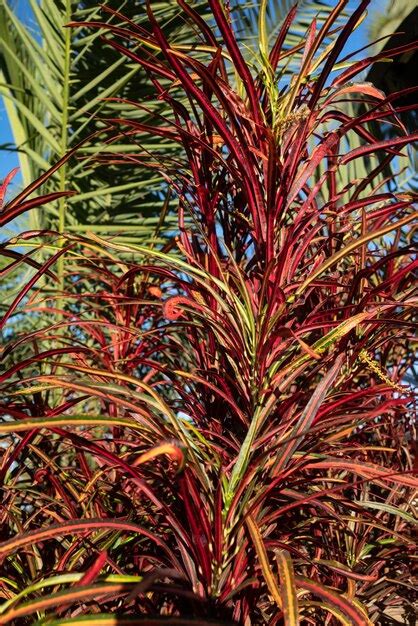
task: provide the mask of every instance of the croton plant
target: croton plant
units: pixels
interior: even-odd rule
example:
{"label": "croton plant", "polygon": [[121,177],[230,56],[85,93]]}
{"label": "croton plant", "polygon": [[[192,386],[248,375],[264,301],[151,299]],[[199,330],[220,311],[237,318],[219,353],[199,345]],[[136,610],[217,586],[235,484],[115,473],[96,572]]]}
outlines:
{"label": "croton plant", "polygon": [[[83,24],[139,67],[149,87],[145,100],[130,102],[131,116],[104,118],[95,159],[124,169],[135,163],[162,173],[167,185],[161,215],[143,225],[143,240],[52,230],[22,232],[1,243],[2,272],[11,295],[1,303],[4,334],[1,394],[0,624],[29,624],[305,626],[389,624],[391,611],[401,607],[406,619],[413,619],[414,493],[418,483],[413,474],[413,409],[414,267],[413,230],[416,196],[405,180],[409,147],[418,137],[405,127],[403,114],[414,105],[396,106],[404,92],[385,94],[364,80],[364,71],[384,54],[344,56],[345,44],[365,13],[367,0],[346,15],[346,1],[336,1],[324,19],[313,20],[299,41],[288,37],[299,11],[295,5],[273,37],[266,28],[267,1],[260,2],[257,46],[241,38],[233,10],[221,0],[199,3],[177,0],[180,19],[189,25],[189,43],[177,44],[160,22],[154,1],[147,0],[148,27],[103,6],[102,19]],[[42,196],[42,184],[71,158],[86,159],[82,144],[2,208],[2,226],[31,208],[43,212],[46,203],[63,202],[71,189]],[[415,49],[411,43],[385,52],[384,62]],[[160,136],[159,151],[147,150],[147,137]],[[161,230],[167,215],[177,216],[177,227]],[[111,148],[123,138],[127,149],[117,154]]]}

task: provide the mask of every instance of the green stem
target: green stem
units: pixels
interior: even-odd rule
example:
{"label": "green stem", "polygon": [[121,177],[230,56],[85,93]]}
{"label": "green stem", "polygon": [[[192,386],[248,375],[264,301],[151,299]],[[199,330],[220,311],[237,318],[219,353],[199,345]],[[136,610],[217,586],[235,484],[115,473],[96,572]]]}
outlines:
{"label": "green stem", "polygon": [[251,446],[253,445],[255,438],[257,434],[260,420],[259,408],[256,408],[251,422],[245,438],[243,442],[236,462],[230,478],[225,497],[226,512],[230,506],[236,490],[247,468],[250,457]]}
{"label": "green stem", "polygon": [[[62,124],[60,142],[60,156],[64,156],[68,147],[69,97],[70,74],[71,56],[71,29],[65,27],[64,36],[64,53],[63,76],[63,88],[62,101],[63,105],[62,116]],[[65,197],[59,199],[58,220],[58,230],[60,234],[64,234],[66,223],[66,214],[67,202]],[[59,170],[59,191],[65,191],[67,184],[67,165],[65,162]],[[59,283],[59,290],[62,292],[64,288],[64,259],[62,255],[58,261],[58,267],[57,267]],[[71,0],[65,0],[65,24],[71,21]],[[64,239],[62,238],[59,245],[64,246]]]}

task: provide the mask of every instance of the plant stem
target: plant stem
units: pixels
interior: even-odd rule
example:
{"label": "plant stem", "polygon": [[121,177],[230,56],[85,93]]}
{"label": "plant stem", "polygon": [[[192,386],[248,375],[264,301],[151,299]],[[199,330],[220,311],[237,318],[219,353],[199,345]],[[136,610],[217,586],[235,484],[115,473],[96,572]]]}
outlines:
{"label": "plant stem", "polygon": [[[70,71],[71,59],[71,29],[66,28],[64,38],[63,86],[62,101],[62,122],[60,144],[61,157],[67,152],[68,145],[68,120]],[[65,230],[67,199],[63,197],[59,199],[58,224],[58,230],[61,235]],[[59,170],[59,191],[65,191],[66,187],[67,164],[65,162]],[[58,261],[58,268],[59,289],[61,293],[64,288],[64,258],[62,255]],[[69,22],[71,18],[71,0],[65,0],[65,23]],[[59,246],[62,247],[64,243],[64,239],[60,238]]]}

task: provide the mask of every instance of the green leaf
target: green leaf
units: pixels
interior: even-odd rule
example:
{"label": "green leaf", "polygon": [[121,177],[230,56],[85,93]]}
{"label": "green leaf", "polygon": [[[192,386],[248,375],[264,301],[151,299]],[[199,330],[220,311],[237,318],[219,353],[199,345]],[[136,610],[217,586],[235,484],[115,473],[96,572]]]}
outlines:
{"label": "green leaf", "polygon": [[356,503],[362,507],[384,512],[395,516],[401,518],[410,523],[414,525],[418,525],[418,520],[411,515],[399,508],[384,502],[376,502],[365,500],[357,500]]}

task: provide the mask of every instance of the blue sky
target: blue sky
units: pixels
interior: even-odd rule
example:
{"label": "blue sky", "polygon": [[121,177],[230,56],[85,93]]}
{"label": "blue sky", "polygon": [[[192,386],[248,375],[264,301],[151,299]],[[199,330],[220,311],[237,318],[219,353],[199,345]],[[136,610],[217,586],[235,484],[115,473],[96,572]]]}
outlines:
{"label": "blue sky", "polygon": [[[362,47],[367,43],[368,24],[370,19],[370,15],[380,6],[384,4],[383,0],[372,0],[370,4],[369,13],[367,17],[357,30],[351,37],[345,49],[346,54]],[[0,150],[0,182],[10,170],[18,165],[18,160],[16,155],[11,152]],[[0,144],[6,144],[13,141],[2,99],[0,99]],[[16,6],[19,17],[26,21],[30,19],[30,12],[29,0],[18,0],[12,4]],[[352,0],[350,4],[354,7],[358,6],[358,1]]]}

